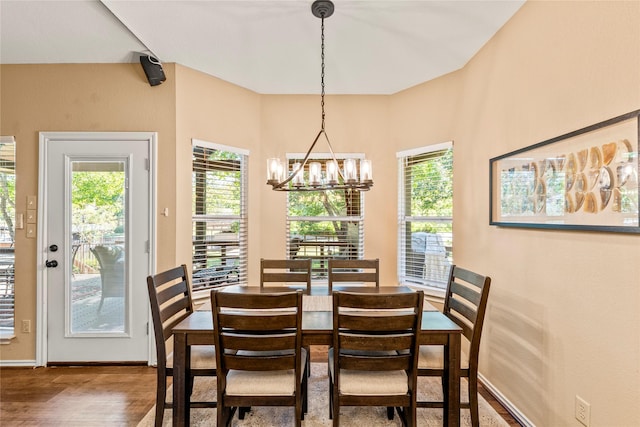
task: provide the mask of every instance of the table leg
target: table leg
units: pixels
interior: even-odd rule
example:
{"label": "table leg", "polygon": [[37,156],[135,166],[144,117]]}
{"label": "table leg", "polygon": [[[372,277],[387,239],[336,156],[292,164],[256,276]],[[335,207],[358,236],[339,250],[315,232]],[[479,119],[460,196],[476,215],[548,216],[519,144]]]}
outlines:
{"label": "table leg", "polygon": [[180,333],[174,333],[174,359],[173,382],[173,426],[188,426],[190,414],[189,411],[190,407],[189,402],[188,379],[190,368],[190,362],[189,351],[186,341],[186,334]]}
{"label": "table leg", "polygon": [[447,357],[447,363],[446,372],[447,378],[445,392],[447,396],[444,411],[444,425],[455,427],[460,426],[460,370],[461,338],[461,334],[449,334],[449,344],[445,350],[445,354]]}

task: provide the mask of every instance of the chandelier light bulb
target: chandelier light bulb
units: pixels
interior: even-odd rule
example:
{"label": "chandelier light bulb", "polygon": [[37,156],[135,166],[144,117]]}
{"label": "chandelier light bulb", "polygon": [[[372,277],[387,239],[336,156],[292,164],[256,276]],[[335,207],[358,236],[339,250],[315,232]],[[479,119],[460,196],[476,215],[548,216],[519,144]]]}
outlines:
{"label": "chandelier light bulb", "polygon": [[295,162],[292,166],[292,170],[293,178],[292,182],[294,186],[299,187],[301,187],[305,185],[304,178],[304,171],[302,168],[302,164],[299,162]]}
{"label": "chandelier light bulb", "polygon": [[309,184],[312,186],[319,186],[321,183],[321,164],[318,162],[310,162],[309,165]]}
{"label": "chandelier light bulb", "polygon": [[338,164],[336,160],[329,160],[326,164],[326,175],[327,183],[331,185],[335,185],[338,184]]}
{"label": "chandelier light bulb", "polygon": [[268,158],[267,161],[267,181],[269,184],[273,183],[277,183],[281,182],[282,172],[282,164],[280,158]]}
{"label": "chandelier light bulb", "polygon": [[368,183],[372,182],[373,178],[372,177],[372,165],[370,160],[365,159],[361,159],[360,162],[360,182],[364,183]]}
{"label": "chandelier light bulb", "polygon": [[349,158],[344,160],[344,177],[345,181],[349,183],[354,182],[357,180],[356,160],[352,158]]}

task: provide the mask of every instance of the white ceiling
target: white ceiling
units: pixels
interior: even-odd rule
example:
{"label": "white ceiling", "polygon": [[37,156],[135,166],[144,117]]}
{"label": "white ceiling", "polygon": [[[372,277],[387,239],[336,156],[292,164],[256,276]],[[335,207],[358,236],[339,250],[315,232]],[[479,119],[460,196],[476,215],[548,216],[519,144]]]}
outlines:
{"label": "white ceiling", "polygon": [[[66,1],[0,0],[0,64],[55,63],[104,63],[137,62],[140,54],[148,49],[163,62],[175,62],[263,94],[317,94],[320,90],[320,19],[311,14],[311,0],[234,0],[189,1],[185,0],[82,0]],[[327,94],[391,94],[461,68],[502,26],[523,4],[525,0],[446,0],[442,1],[428,0],[335,0],[335,13],[325,20],[326,90]]]}

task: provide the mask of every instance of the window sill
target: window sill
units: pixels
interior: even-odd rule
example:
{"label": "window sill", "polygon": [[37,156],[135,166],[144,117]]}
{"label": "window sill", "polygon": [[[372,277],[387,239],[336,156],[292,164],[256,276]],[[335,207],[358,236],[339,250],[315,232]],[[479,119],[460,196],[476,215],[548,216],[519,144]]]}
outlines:
{"label": "window sill", "polygon": [[10,344],[12,340],[16,338],[15,334],[13,332],[5,331],[7,332],[2,331],[4,332],[0,332],[0,345],[3,345]]}
{"label": "window sill", "polygon": [[446,291],[443,289],[436,288],[425,286],[416,285],[415,283],[403,283],[401,284],[415,290],[421,290],[425,293],[425,298],[429,301],[439,303],[443,303],[445,297]]}

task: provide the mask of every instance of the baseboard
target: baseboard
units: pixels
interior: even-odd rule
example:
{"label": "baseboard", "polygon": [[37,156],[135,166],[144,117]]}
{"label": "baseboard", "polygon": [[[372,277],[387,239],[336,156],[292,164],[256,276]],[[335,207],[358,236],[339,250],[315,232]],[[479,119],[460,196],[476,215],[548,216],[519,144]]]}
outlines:
{"label": "baseboard", "polygon": [[36,361],[34,360],[0,360],[0,367],[36,367]]}
{"label": "baseboard", "polygon": [[524,427],[535,427],[535,424],[530,421],[525,415],[521,413],[519,409],[511,402],[492,384],[484,377],[480,374],[478,374],[478,380],[485,388],[501,405],[505,407],[510,414],[516,419],[516,421]]}

